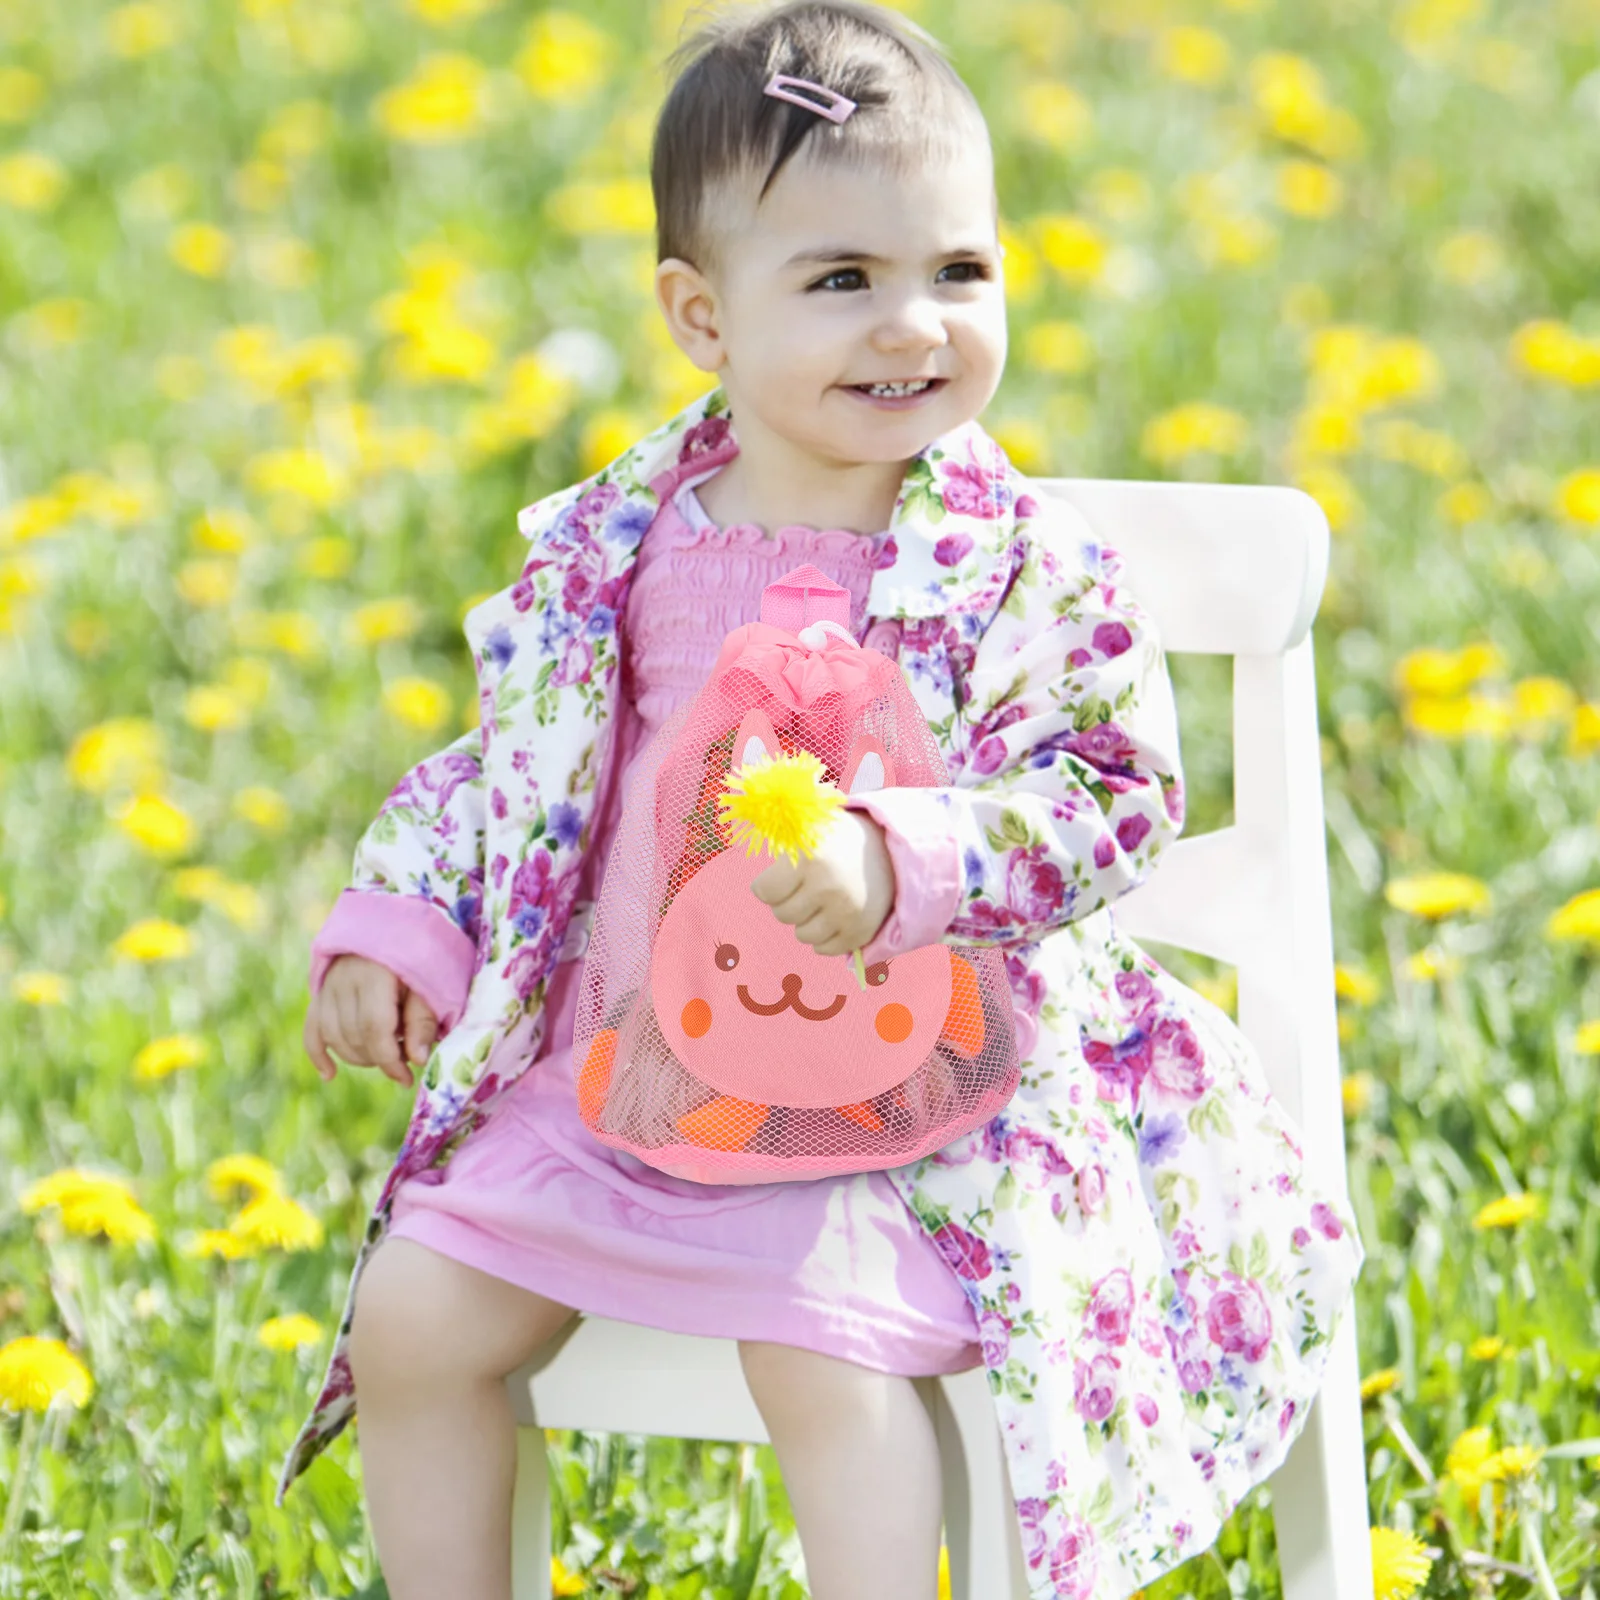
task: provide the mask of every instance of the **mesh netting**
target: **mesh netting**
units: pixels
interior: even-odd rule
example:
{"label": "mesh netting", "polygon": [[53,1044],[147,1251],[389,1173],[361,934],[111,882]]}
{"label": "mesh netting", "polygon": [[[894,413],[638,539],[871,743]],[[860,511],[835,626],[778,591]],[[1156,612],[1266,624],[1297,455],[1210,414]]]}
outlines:
{"label": "mesh netting", "polygon": [[717,810],[728,773],[764,754],[814,753],[830,781],[846,792],[949,782],[937,743],[894,661],[856,644],[840,627],[798,635],[763,620],[730,633],[705,688],[671,716],[637,757],[598,900],[574,1018],[573,1058],[581,1117],[597,1138],[675,1176],[706,1183],[762,1183],[894,1167],[934,1151],[989,1119],[1009,1101],[1019,1081],[1012,996],[999,950],[932,944],[868,966],[863,990],[851,955],[822,957],[749,888],[774,859],[764,848],[751,855]]}

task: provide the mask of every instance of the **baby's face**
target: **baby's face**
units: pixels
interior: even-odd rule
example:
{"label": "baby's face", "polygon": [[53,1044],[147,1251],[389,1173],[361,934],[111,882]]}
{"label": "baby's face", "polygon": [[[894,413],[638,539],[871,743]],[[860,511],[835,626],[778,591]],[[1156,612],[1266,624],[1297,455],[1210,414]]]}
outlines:
{"label": "baby's face", "polygon": [[[978,416],[998,388],[1006,356],[1006,323],[990,153],[980,145],[958,159],[931,163],[909,177],[816,164],[798,155],[787,164],[758,208],[733,204],[719,285],[723,366],[718,374],[744,427],[751,420],[824,460],[842,463],[907,461],[936,437]],[[921,397],[885,403],[860,391],[875,381],[936,379]]]}

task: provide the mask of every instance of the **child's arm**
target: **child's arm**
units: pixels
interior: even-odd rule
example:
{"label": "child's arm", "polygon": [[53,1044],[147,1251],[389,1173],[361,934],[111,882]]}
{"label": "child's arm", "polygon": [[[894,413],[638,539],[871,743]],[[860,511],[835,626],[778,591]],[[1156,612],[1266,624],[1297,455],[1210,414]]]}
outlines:
{"label": "child's arm", "polygon": [[895,908],[862,956],[869,962],[937,941],[1002,946],[1041,939],[1067,923],[1091,915],[1143,881],[1156,856],[1181,832],[1184,810],[1177,723],[1171,684],[1155,627],[1128,591],[1116,587],[1122,565],[1115,553],[1097,545],[1098,566],[1087,572],[1075,554],[1039,546],[977,644],[955,733],[951,786],[891,788],[851,798],[848,808],[865,811],[884,828],[899,886]]}
{"label": "child's arm", "polygon": [[443,1034],[459,1019],[474,970],[482,897],[485,806],[480,732],[475,729],[412,769],[396,786],[356,847],[351,886],[341,896],[312,943],[310,981],[313,996],[319,991],[332,961],[341,954],[361,955],[384,966],[427,1002]]}

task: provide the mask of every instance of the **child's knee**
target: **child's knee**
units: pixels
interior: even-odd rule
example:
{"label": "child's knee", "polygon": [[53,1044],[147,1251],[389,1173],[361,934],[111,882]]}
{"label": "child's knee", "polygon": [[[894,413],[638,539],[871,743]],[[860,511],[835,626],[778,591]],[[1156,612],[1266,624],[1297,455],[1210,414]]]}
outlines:
{"label": "child's knee", "polygon": [[764,1417],[812,1421],[831,1427],[840,1415],[856,1415],[864,1408],[882,1403],[881,1390],[895,1379],[846,1360],[796,1346],[764,1341],[740,1340],[738,1349],[748,1388]]}

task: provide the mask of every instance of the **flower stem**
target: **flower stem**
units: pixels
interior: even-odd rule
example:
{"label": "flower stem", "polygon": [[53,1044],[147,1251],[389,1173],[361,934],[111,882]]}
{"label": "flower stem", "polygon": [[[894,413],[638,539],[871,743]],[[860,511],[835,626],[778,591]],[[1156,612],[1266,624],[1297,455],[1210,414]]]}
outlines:
{"label": "flower stem", "polygon": [[3,1525],[0,1529],[0,1584],[5,1585],[1,1593],[10,1593],[10,1560],[13,1544],[24,1515],[33,1473],[42,1443],[43,1428],[41,1414],[28,1408],[23,1414],[16,1472]]}

